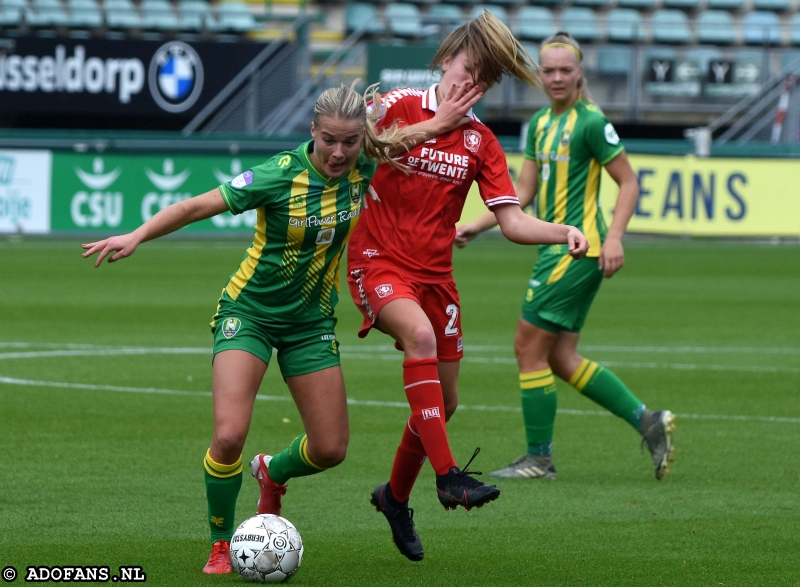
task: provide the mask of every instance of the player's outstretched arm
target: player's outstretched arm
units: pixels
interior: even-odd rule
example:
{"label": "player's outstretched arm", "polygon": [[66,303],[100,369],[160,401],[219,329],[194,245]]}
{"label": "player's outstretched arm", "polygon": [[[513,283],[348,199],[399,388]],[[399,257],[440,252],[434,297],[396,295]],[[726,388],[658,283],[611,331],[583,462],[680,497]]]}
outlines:
{"label": "player's outstretched arm", "polygon": [[599,269],[603,270],[606,278],[612,277],[624,264],[624,251],[622,240],[629,221],[635,209],[639,194],[639,185],[637,176],[631,167],[624,151],[605,166],[609,174],[619,186],[619,192],[614,211],[614,217],[601,250],[599,261]]}
{"label": "player's outstretched arm", "polygon": [[580,258],[585,255],[589,247],[588,241],[581,231],[572,226],[556,224],[542,221],[525,214],[519,206],[515,204],[496,205],[493,210],[504,236],[510,241],[520,244],[569,244],[569,255],[575,258]]}
{"label": "player's outstretched arm", "polygon": [[141,243],[157,238],[175,231],[193,222],[211,217],[226,211],[227,207],[218,188],[196,197],[175,203],[160,211],[133,232],[82,245],[85,251],[82,255],[85,259],[99,253],[94,265],[96,269],[111,252],[115,253],[108,258],[108,262],[113,262],[131,255]]}
{"label": "player's outstretched arm", "polygon": [[[520,206],[523,210],[532,203],[536,193],[538,184],[538,167],[533,160],[525,159],[516,186],[516,192],[520,202]],[[490,210],[471,223],[457,227],[455,242],[456,246],[463,247],[480,233],[496,226],[498,222],[494,213]]]}
{"label": "player's outstretched arm", "polygon": [[419,145],[425,141],[449,131],[469,122],[472,119],[466,116],[467,112],[479,101],[483,95],[478,86],[468,83],[451,86],[444,98],[438,105],[434,118],[403,127],[400,136],[404,144],[390,151],[390,156],[396,156]]}

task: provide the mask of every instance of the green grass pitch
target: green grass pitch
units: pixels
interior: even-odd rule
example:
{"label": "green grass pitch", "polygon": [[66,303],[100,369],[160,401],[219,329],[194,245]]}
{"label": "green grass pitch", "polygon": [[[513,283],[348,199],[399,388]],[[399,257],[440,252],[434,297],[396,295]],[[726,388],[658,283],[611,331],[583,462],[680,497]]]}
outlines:
{"label": "green grass pitch", "polygon": [[[353,432],[346,462],[325,474],[290,481],[283,514],[297,525],[305,541],[306,555],[293,584],[326,586],[623,585],[800,586],[800,248],[793,246],[662,241],[627,243],[627,264],[620,274],[604,284],[582,335],[582,353],[611,367],[648,406],[677,412],[676,459],[670,475],[658,482],[633,430],[560,382],[554,457],[560,477],[555,481],[500,480],[501,499],[480,510],[447,512],[437,504],[431,468],[426,465],[412,498],[416,524],[426,550],[424,562],[410,563],[395,550],[383,517],[367,504],[371,489],[386,480],[407,414],[401,381],[401,356],[380,333],[359,341],[355,335],[359,317],[345,290],[337,310]],[[0,246],[0,567],[14,565],[22,576],[31,565],[142,565],[149,584],[175,586],[242,584],[238,576],[208,577],[200,573],[208,552],[202,460],[211,435],[209,321],[221,290],[248,243],[171,240],[145,244],[132,258],[94,271],[74,241],[4,240]],[[455,253],[456,277],[461,292],[466,351],[460,384],[461,408],[448,426],[453,450],[461,464],[480,446],[475,468],[486,472],[502,466],[525,450],[511,340],[535,251],[486,237]],[[264,381],[244,455],[282,450],[301,430],[299,418],[274,363]],[[238,504],[237,523],[255,513],[256,482],[246,475]]]}

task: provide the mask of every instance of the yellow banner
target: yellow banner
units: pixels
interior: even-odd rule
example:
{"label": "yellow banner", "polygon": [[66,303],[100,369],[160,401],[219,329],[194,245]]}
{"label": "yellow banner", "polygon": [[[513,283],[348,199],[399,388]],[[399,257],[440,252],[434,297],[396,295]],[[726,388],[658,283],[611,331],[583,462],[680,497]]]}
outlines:
{"label": "yellow banner", "polygon": [[[677,157],[629,154],[629,158],[640,184],[640,195],[636,210],[628,226],[628,232],[707,236],[800,236],[800,163],[792,160],[697,158],[693,156]],[[604,171],[601,187],[601,203],[609,225],[618,187]],[[462,216],[462,222],[468,222],[486,211],[474,185]],[[507,155],[511,175],[515,178],[522,164],[522,154]]]}

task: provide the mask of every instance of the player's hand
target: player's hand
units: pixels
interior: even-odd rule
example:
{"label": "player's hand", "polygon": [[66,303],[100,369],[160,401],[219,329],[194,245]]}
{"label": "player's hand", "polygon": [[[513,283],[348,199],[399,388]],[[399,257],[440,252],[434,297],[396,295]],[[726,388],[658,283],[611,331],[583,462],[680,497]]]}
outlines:
{"label": "player's hand", "polygon": [[598,260],[598,265],[599,269],[604,271],[604,277],[609,278],[613,276],[624,264],[624,251],[620,238],[608,237],[602,247],[600,256]]}
{"label": "player's hand", "polygon": [[450,87],[443,100],[439,104],[436,112],[434,116],[434,120],[439,128],[439,134],[452,130],[471,121],[470,117],[465,115],[480,99],[483,95],[478,86],[468,82],[463,84],[455,84]]}
{"label": "player's hand", "polygon": [[99,252],[99,254],[94,264],[95,268],[99,267],[103,260],[112,252],[116,253],[108,258],[108,262],[110,263],[129,256],[136,250],[140,241],[131,233],[123,235],[111,237],[97,242],[81,245],[85,252],[81,255],[86,259]]}
{"label": "player's hand", "polygon": [[368,185],[368,198],[364,198],[363,203],[363,208],[366,209],[368,208],[368,200],[372,200],[377,203],[380,203],[381,201],[377,193],[374,189],[372,185]]}
{"label": "player's hand", "polygon": [[475,238],[480,232],[473,224],[465,224],[467,225],[457,226],[456,228],[455,245],[460,248],[465,247],[469,241]]}
{"label": "player's hand", "polygon": [[570,226],[567,235],[567,241],[569,254],[575,259],[579,259],[584,257],[588,251],[589,247],[588,241],[581,231],[574,227]]}

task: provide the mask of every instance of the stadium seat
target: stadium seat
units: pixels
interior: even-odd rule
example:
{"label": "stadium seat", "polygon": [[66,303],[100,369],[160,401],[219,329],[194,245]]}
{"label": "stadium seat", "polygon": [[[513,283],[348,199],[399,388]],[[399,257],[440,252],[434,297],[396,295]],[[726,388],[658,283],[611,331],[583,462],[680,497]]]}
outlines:
{"label": "stadium seat", "polygon": [[474,4],[479,0],[440,0],[442,1],[453,4],[464,5],[469,5]]}
{"label": "stadium seat", "polygon": [[723,54],[721,50],[715,47],[703,46],[690,48],[685,55],[687,59],[695,61],[698,65],[702,77],[707,76],[709,63],[716,60],[720,60],[723,58]]}
{"label": "stadium seat", "polygon": [[648,37],[639,11],[629,8],[617,8],[609,11],[606,16],[608,37],[610,41],[627,42],[646,41]]}
{"label": "stadium seat", "polygon": [[509,23],[508,15],[504,7],[498,5],[486,4],[480,4],[474,6],[471,10],[469,16],[470,19],[474,19],[478,16],[485,10],[490,13],[507,26]]}
{"label": "stadium seat", "polygon": [[632,51],[629,47],[619,46],[605,46],[598,50],[598,70],[600,74],[610,75],[627,76],[631,70],[632,62]]}
{"label": "stadium seat", "polygon": [[791,4],[790,0],[753,0],[753,10],[775,11],[773,12],[787,11],[791,9]]}
{"label": "stadium seat", "polygon": [[27,0],[3,0],[0,12],[0,26],[4,26],[4,27],[17,25],[23,20],[23,16],[27,8]]}
{"label": "stadium seat", "polygon": [[735,44],[737,39],[735,23],[730,13],[726,11],[716,10],[706,10],[699,15],[696,22],[696,26],[698,42],[702,43],[723,44]]}
{"label": "stadium seat", "polygon": [[584,7],[569,7],[562,11],[560,16],[561,28],[570,32],[573,37],[580,41],[595,41],[601,39],[603,35],[600,29],[594,12],[592,9]]}
{"label": "stadium seat", "polygon": [[172,6],[167,0],[142,0],[140,7],[142,14],[143,27],[147,29],[158,30],[179,30],[180,24]]}
{"label": "stadium seat", "polygon": [[386,32],[383,22],[374,6],[370,4],[355,2],[357,3],[348,3],[345,8],[345,20],[346,32],[349,34],[363,26],[364,33],[378,35]]}
{"label": "stadium seat", "polygon": [[650,9],[657,8],[659,4],[659,0],[618,0],[618,7],[636,8],[645,9]]}
{"label": "stadium seat", "polygon": [[780,44],[782,40],[780,29],[780,22],[779,18],[775,13],[760,11],[754,11],[746,13],[743,20],[744,40],[746,44]]}
{"label": "stadium seat", "polygon": [[652,24],[653,38],[655,42],[670,43],[691,43],[692,37],[687,18],[685,13],[679,10],[669,9],[662,9],[654,12],[651,23]]}
{"label": "stadium seat", "polygon": [[800,45],[800,13],[794,13],[789,19],[789,42],[793,45]]}
{"label": "stadium seat", "polygon": [[138,29],[142,28],[142,21],[131,0],[105,0],[104,7],[106,22],[109,28],[116,29]]}
{"label": "stadium seat", "polygon": [[243,33],[255,30],[260,27],[248,7],[244,2],[234,1],[226,1],[219,4],[217,8],[217,22],[214,28],[218,31],[227,31],[239,33]]}
{"label": "stadium seat", "polygon": [[578,6],[589,6],[593,7],[602,8],[609,7],[611,4],[611,0],[573,0],[573,5]]}
{"label": "stadium seat", "polygon": [[795,67],[800,67],[800,51],[794,50],[790,50],[782,53],[781,58],[781,69],[785,69],[790,66]]}
{"label": "stadium seat", "polygon": [[102,14],[96,0],[68,0],[68,9],[69,13],[68,22],[68,26],[76,29],[85,28],[100,28],[103,24],[103,19]]}
{"label": "stadium seat", "polygon": [[666,8],[675,8],[687,10],[691,10],[696,9],[700,7],[700,0],[663,0],[663,6]]}
{"label": "stadium seat", "polygon": [[434,4],[422,18],[423,23],[437,25],[441,28],[441,33],[447,34],[459,26],[465,21],[465,17],[461,8],[455,5],[441,4]]}
{"label": "stadium seat", "polygon": [[69,21],[66,11],[60,0],[33,0],[31,9],[26,12],[26,20],[29,25],[33,27],[50,27],[67,26]]}
{"label": "stadium seat", "polygon": [[557,29],[552,13],[549,9],[542,7],[525,6],[521,8],[517,14],[516,23],[516,32],[519,37],[523,39],[534,40],[541,40],[555,33]]}
{"label": "stadium seat", "polygon": [[215,25],[209,4],[204,0],[181,0],[178,5],[179,25],[181,30],[187,30],[200,31],[206,28],[213,29]]}
{"label": "stadium seat", "polygon": [[712,9],[740,10],[744,8],[745,3],[744,0],[707,0],[707,8]]}
{"label": "stadium seat", "polygon": [[391,32],[394,36],[410,38],[418,37],[423,34],[423,29],[420,12],[416,5],[407,3],[391,3],[385,8],[384,15],[387,23]]}

